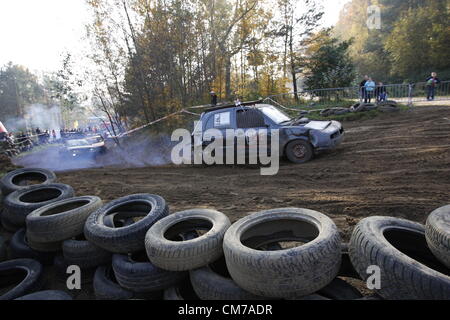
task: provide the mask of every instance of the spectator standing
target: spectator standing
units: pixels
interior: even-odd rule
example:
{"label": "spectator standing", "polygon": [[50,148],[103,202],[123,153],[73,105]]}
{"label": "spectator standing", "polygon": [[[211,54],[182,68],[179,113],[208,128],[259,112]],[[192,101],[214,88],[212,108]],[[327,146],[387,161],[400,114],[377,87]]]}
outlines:
{"label": "spectator standing", "polygon": [[366,98],[366,96],[365,85],[369,78],[368,74],[367,76],[366,74],[363,80],[360,84],[360,99],[361,101]]}
{"label": "spectator standing", "polygon": [[371,101],[374,95],[374,93],[376,86],[375,82],[373,81],[371,77],[369,77],[364,86],[365,92],[365,98],[364,102],[367,103],[371,103]]}
{"label": "spectator standing", "polygon": [[43,140],[42,133],[42,132],[39,127],[35,130],[37,137],[39,145],[40,143],[41,145]]}
{"label": "spectator standing", "polygon": [[386,88],[382,82],[379,82],[379,83],[375,91],[376,98],[377,102],[387,101],[387,92]]}
{"label": "spectator standing", "polygon": [[218,100],[217,94],[213,91],[210,92],[211,98],[211,103],[214,107],[215,105],[216,107]]}
{"label": "spectator standing", "polygon": [[432,72],[430,77],[426,80],[427,92],[427,100],[429,101],[433,101],[435,98],[435,92],[437,85],[441,82],[439,78],[437,78],[437,74],[436,72]]}

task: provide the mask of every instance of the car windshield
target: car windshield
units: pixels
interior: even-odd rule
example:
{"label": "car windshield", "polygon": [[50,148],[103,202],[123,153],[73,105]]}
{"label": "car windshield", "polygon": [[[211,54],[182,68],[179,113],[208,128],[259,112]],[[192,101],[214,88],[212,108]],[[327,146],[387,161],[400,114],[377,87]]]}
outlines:
{"label": "car windshield", "polygon": [[279,124],[293,120],[289,116],[273,106],[269,105],[261,105],[257,107],[260,110],[268,117],[276,123]]}
{"label": "car windshield", "polygon": [[66,145],[70,147],[82,146],[86,146],[90,145],[88,141],[83,139],[79,139],[81,140],[70,140],[66,142]]}

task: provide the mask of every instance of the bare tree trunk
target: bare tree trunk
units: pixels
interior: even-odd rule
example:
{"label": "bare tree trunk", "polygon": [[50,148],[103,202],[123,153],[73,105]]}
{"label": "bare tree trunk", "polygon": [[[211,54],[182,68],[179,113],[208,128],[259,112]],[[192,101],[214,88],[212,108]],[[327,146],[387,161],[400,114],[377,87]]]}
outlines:
{"label": "bare tree trunk", "polygon": [[225,90],[226,98],[229,99],[230,99],[232,94],[231,85],[231,66],[232,68],[231,57],[228,55],[226,55],[225,58]]}
{"label": "bare tree trunk", "polygon": [[[141,57],[138,43],[137,42],[135,34],[133,25],[132,25],[127,6],[125,0],[122,1],[122,2],[127,19],[131,34],[134,46],[135,46],[137,59],[140,66],[142,66],[141,61]],[[138,66],[139,74],[141,80],[144,87],[147,99],[148,107],[150,109],[152,116],[153,120],[156,120],[156,115],[154,109],[150,104],[151,99],[150,94],[150,89],[148,88],[146,80],[141,67]]]}
{"label": "bare tree trunk", "polygon": [[294,96],[297,103],[299,101],[298,90],[296,72],[295,60],[295,56],[293,44],[294,39],[293,38],[293,30],[291,27],[290,33],[289,46],[290,54],[290,58],[291,70],[293,87],[294,91]]}

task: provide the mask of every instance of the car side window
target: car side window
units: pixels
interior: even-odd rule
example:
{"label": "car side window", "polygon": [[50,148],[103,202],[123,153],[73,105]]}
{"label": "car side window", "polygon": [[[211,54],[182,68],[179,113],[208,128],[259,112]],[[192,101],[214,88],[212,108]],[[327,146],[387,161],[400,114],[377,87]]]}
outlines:
{"label": "car side window", "polygon": [[258,128],[265,127],[266,125],[264,116],[259,110],[255,109],[243,109],[241,110],[237,110],[236,112],[237,128],[243,128],[241,129],[252,128]]}
{"label": "car side window", "polygon": [[204,126],[204,130],[213,129],[213,128],[218,129],[227,129],[232,128],[231,119],[231,110],[226,112],[217,113],[213,114],[209,114],[205,117],[206,119]]}
{"label": "car side window", "polygon": [[229,127],[231,124],[231,112],[227,111],[229,112],[224,112],[215,114],[213,119],[214,123],[214,128],[220,128]]}

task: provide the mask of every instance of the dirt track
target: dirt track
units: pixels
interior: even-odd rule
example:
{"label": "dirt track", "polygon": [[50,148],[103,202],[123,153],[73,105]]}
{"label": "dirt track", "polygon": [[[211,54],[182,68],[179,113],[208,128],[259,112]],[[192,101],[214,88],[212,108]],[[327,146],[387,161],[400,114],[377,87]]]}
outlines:
{"label": "dirt track", "polygon": [[347,133],[345,142],[335,151],[318,156],[314,161],[304,165],[295,165],[284,161],[277,176],[260,176],[260,169],[241,167],[175,167],[171,166],[130,169],[105,168],[59,173],[60,182],[72,185],[79,195],[97,195],[107,200],[134,193],[154,193],[166,197],[172,212],[197,207],[215,208],[225,213],[234,221],[252,211],[292,206],[317,210],[331,216],[341,229],[344,236],[348,237],[355,223],[361,218],[372,215],[387,215],[407,218],[423,223],[430,212],[439,206],[450,204],[450,107],[424,107],[396,114],[386,114],[372,120],[344,123]]}

